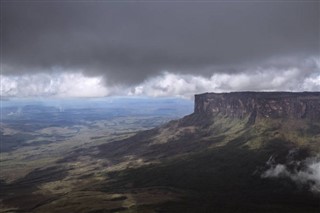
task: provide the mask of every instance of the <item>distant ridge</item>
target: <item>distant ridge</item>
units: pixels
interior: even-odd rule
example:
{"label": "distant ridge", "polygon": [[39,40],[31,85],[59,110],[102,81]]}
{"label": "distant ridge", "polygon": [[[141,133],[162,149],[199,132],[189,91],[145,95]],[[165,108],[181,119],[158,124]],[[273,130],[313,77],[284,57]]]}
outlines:
{"label": "distant ridge", "polygon": [[195,95],[195,103],[194,114],[204,114],[208,115],[221,114],[227,117],[242,118],[249,116],[251,122],[258,118],[284,118],[319,120],[320,118],[320,92],[233,92],[229,93],[207,93]]}

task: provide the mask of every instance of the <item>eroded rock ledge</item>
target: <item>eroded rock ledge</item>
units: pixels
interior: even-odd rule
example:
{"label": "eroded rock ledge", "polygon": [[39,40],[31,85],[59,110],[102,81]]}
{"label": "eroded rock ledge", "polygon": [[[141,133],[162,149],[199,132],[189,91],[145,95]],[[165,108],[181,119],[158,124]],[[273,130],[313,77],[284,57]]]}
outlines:
{"label": "eroded rock ledge", "polygon": [[211,115],[219,113],[226,116],[240,119],[247,116],[251,116],[252,122],[258,117],[269,118],[288,118],[301,119],[320,120],[320,92],[301,92],[297,93],[293,92],[233,92],[229,93],[207,93],[195,95],[195,105],[194,114],[201,114]]}

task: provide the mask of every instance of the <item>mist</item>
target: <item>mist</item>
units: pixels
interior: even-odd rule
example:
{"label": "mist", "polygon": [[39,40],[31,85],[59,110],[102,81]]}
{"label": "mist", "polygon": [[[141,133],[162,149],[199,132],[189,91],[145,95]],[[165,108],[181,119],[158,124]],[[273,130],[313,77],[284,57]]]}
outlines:
{"label": "mist", "polygon": [[304,160],[300,161],[290,161],[285,164],[276,164],[274,158],[271,156],[266,165],[270,168],[263,172],[261,176],[263,178],[288,178],[295,182],[298,185],[307,185],[309,188],[309,190],[315,193],[320,193],[320,156],[313,157],[309,157]]}

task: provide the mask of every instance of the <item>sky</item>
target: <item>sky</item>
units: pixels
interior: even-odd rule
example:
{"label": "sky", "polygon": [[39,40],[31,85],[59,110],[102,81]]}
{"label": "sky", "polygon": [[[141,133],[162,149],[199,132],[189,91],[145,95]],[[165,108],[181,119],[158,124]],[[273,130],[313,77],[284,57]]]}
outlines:
{"label": "sky", "polygon": [[208,92],[251,91],[320,91],[320,1],[294,0],[265,1],[261,0],[249,1],[90,1],[37,1],[1,0],[1,97],[86,97],[127,96],[180,97],[189,98],[198,93]]}

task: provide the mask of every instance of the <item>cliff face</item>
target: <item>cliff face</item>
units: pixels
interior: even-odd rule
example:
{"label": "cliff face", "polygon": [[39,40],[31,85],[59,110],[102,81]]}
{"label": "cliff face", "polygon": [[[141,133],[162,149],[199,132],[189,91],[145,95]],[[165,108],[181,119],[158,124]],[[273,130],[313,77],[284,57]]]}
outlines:
{"label": "cliff face", "polygon": [[320,120],[320,92],[303,92],[299,93],[281,92],[234,92],[230,93],[208,93],[195,95],[195,105],[194,114],[200,114],[213,115],[218,113],[233,118],[242,118],[250,115],[250,122],[254,122],[256,118],[262,117],[265,118],[288,118],[301,119]]}

